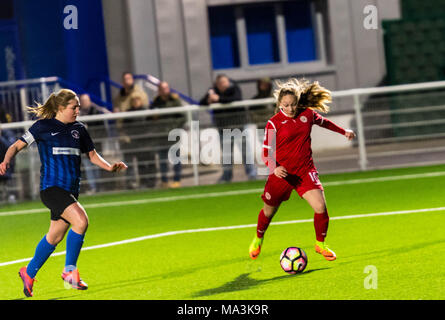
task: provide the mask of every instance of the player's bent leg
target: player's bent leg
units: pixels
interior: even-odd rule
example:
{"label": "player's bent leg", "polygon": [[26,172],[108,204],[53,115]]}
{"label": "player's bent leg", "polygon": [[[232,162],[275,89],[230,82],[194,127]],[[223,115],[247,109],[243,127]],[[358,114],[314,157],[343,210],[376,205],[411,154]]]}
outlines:
{"label": "player's bent leg", "polygon": [[314,226],[316,237],[315,251],[323,256],[326,260],[331,261],[336,260],[336,255],[334,251],[325,243],[325,236],[326,238],[329,222],[329,217],[326,206],[325,196],[323,190],[318,189],[314,189],[306,192],[302,196],[309,204],[313,208],[314,212]]}
{"label": "player's bent leg", "polygon": [[33,285],[36,280],[35,277],[37,273],[47,260],[54,251],[57,245],[63,238],[69,225],[62,220],[51,220],[50,228],[48,232],[41,240],[36,247],[35,252],[33,257],[27,266],[23,267],[19,270],[19,275],[23,283],[24,287],[23,291],[26,297],[30,297],[33,296]]}
{"label": "player's bent leg", "polygon": [[67,245],[65,267],[62,276],[63,280],[77,290],[86,290],[88,287],[86,283],[80,278],[78,269],[77,268],[77,262],[84,240],[84,236],[88,226],[88,217],[83,207],[77,202],[66,208],[62,215],[63,218],[71,223],[72,227],[67,236]]}
{"label": "player's bent leg", "polygon": [[278,206],[276,207],[271,206],[264,203],[264,208],[259,212],[256,234],[249,247],[249,255],[252,259],[256,259],[261,252],[261,248],[263,243],[264,235],[273,217],[278,210]]}

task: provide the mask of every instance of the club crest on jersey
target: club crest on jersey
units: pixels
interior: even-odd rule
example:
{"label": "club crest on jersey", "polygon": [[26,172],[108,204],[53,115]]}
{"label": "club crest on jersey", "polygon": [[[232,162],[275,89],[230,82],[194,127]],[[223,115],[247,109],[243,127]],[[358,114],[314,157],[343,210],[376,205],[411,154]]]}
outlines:
{"label": "club crest on jersey", "polygon": [[271,199],[271,195],[267,192],[265,194],[266,199],[269,200]]}
{"label": "club crest on jersey", "polygon": [[307,121],[307,117],[305,116],[301,116],[300,119],[301,122],[306,123]]}
{"label": "club crest on jersey", "polygon": [[76,130],[72,130],[71,133],[72,137],[76,139],[79,139],[80,137],[80,135],[78,131]]}

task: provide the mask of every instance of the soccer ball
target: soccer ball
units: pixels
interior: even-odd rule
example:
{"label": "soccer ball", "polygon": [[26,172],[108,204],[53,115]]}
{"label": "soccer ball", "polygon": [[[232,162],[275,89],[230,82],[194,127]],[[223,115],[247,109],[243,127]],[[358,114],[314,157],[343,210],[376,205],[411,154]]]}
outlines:
{"label": "soccer ball", "polygon": [[289,247],[283,251],[280,257],[280,265],[284,271],[290,274],[295,274],[303,272],[305,270],[308,261],[307,256],[303,249],[296,247]]}

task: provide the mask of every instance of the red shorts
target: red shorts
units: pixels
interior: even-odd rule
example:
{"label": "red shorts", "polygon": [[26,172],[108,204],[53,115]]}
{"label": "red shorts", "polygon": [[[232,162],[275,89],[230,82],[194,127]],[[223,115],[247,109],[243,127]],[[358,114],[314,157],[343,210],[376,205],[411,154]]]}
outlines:
{"label": "red shorts", "polygon": [[265,186],[264,191],[261,197],[267,205],[277,207],[284,201],[288,200],[294,188],[301,198],[307,191],[314,189],[323,190],[323,187],[318,177],[318,172],[314,169],[309,171],[301,177],[289,174],[286,178],[280,178],[273,174],[269,175],[268,179]]}

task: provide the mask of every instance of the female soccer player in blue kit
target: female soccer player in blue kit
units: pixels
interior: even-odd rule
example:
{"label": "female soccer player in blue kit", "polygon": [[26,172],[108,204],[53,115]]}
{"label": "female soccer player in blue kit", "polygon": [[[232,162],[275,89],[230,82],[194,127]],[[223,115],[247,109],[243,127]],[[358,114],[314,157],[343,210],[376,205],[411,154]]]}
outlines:
{"label": "female soccer player in blue kit", "polygon": [[24,294],[28,297],[33,296],[33,286],[36,274],[55,249],[57,244],[62,240],[71,225],[66,241],[66,256],[65,267],[62,274],[62,279],[76,289],[85,290],[88,286],[80,277],[76,266],[79,254],[84,241],[84,236],[88,226],[88,217],[84,209],[78,201],[80,182],[80,175],[81,153],[87,154],[91,162],[103,169],[112,172],[118,172],[128,167],[122,162],[118,162],[111,165],[96,152],[94,145],[84,125],[76,120],[79,113],[79,100],[75,92],[67,89],[63,89],[56,93],[52,93],[44,104],[29,108],[30,112],[36,115],[39,120],[34,123],[24,135],[9,147],[0,166],[0,176],[5,174],[14,156],[28,145],[37,142],[41,163],[40,188],[40,195],[42,202],[51,210],[51,221],[49,231],[37,245],[34,256],[27,266],[23,267],[18,271],[24,285]]}

